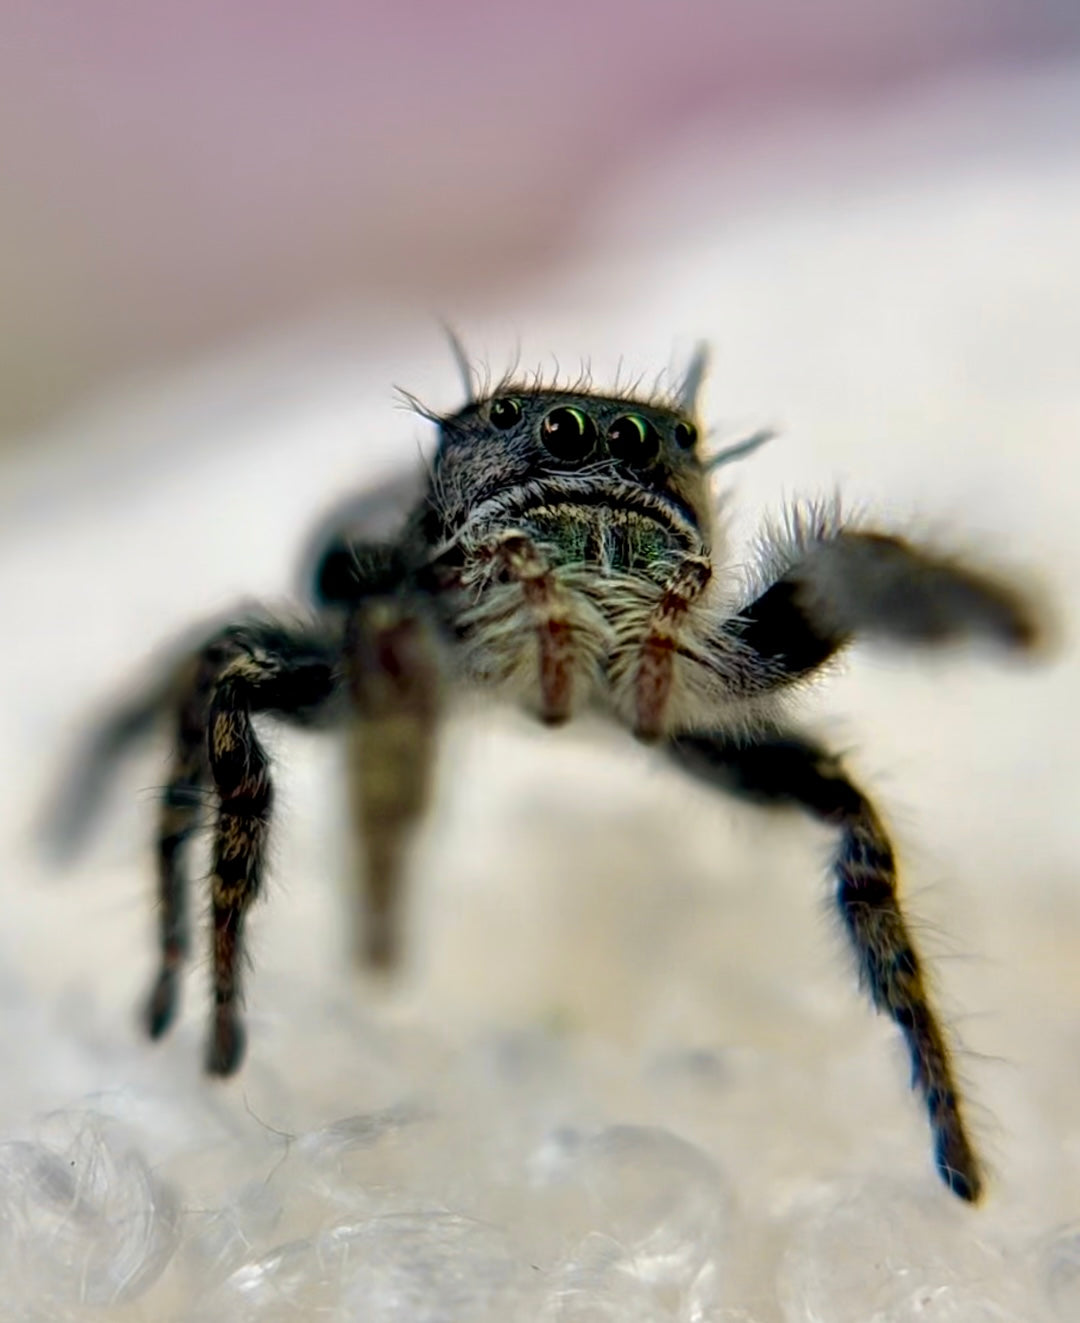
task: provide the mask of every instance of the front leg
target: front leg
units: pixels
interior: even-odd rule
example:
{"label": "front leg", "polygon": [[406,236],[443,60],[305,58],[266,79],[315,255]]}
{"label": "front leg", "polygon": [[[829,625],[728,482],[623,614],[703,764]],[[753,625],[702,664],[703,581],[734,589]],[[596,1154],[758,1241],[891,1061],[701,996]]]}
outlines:
{"label": "front leg", "polygon": [[490,558],[498,578],[519,585],[534,628],[537,643],[540,720],[549,725],[561,725],[569,718],[572,708],[575,661],[574,631],[569,605],[556,577],[554,567],[526,533],[511,530],[495,538],[479,551],[478,560]]}
{"label": "front leg", "polygon": [[771,570],[766,585],[736,614],[724,635],[733,648],[731,687],[747,696],[807,678],[859,635],[895,644],[929,646],[980,639],[1013,649],[1030,649],[1039,642],[1039,628],[1032,605],[1011,585],[953,559],[944,558],[891,535],[833,527],[827,518],[796,516],[788,536],[767,538],[763,555]]}
{"label": "front leg", "polygon": [[634,734],[645,742],[655,741],[662,734],[673,687],[675,655],[688,613],[707,588],[712,578],[712,567],[706,556],[688,554],[677,566],[665,585],[659,601],[650,613],[634,676]]}
{"label": "front leg", "polygon": [[578,680],[597,663],[597,622],[584,615],[581,597],[568,591],[560,577],[560,568],[529,533],[512,527],[484,538],[469,548],[464,567],[456,575],[456,585],[472,603],[459,615],[464,634],[481,659],[475,669],[467,662],[466,669],[491,684],[517,671],[541,721],[552,726],[564,724],[573,712]]}
{"label": "front leg", "polygon": [[937,1166],[942,1179],[959,1198],[973,1202],[979,1199],[983,1184],[980,1165],[966,1129],[957,1082],[943,1031],[927,995],[920,962],[899,902],[895,854],[878,814],[867,797],[852,783],[837,758],[803,738],[778,736],[740,745],[713,734],[691,734],[674,739],[668,747],[677,763],[695,776],[719,788],[765,805],[796,805],[837,830],[840,840],[833,864],[837,905],[858,964],[860,977],[876,1008],[898,1024],[910,1052],[914,1086],[922,1095],[929,1115]]}

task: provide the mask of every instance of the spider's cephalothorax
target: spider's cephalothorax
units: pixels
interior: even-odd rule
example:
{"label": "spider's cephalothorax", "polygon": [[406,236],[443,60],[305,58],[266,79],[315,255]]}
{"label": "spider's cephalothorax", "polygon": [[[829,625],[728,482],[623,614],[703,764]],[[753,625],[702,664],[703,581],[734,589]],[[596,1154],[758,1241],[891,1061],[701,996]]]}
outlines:
{"label": "spider's cephalothorax", "polygon": [[837,906],[870,997],[901,1029],[929,1115],[939,1173],[957,1196],[974,1201],[981,1190],[980,1168],[964,1124],[953,1066],[898,899],[896,858],[878,813],[835,756],[788,726],[782,701],[861,633],[918,645],[975,637],[1022,649],[1036,641],[1032,614],[1020,593],[990,576],[820,510],[802,511],[763,537],[755,571],[742,577],[725,563],[714,524],[708,472],[747,446],[703,458],[695,414],[700,358],[672,397],[654,400],[510,382],[476,396],[457,413],[436,419],[440,442],[428,473],[393,483],[342,509],[324,530],[310,564],[313,608],[299,626],[256,616],[206,632],[154,691],[125,707],[94,736],[67,802],[68,830],[88,818],[101,767],[164,712],[172,722],[175,754],[157,836],[161,964],[146,1013],[150,1034],[160,1036],[176,1015],[181,967],[189,951],[187,849],[209,790],[217,804],[211,882],[213,1014],[206,1066],[229,1075],[244,1055],[239,983],[245,917],[261,886],[272,799],[270,765],[251,718],[264,713],[295,722],[343,725],[349,742],[349,789],[363,852],[360,955],[375,964],[394,962],[404,851],[425,804],[440,714],[458,691],[480,688],[524,704],[546,723],[559,724],[585,708],[605,713],[706,783],[766,805],[797,805],[836,830],[834,872]]}
{"label": "spider's cephalothorax", "polygon": [[446,626],[457,641],[457,669],[465,680],[507,690],[535,708],[546,723],[560,723],[584,703],[613,706],[641,736],[659,736],[673,695],[672,666],[678,623],[711,585],[710,532],[705,475],[695,451],[697,426],[675,409],[594,395],[539,391],[504,393],[474,404],[443,423],[424,541],[429,569]]}

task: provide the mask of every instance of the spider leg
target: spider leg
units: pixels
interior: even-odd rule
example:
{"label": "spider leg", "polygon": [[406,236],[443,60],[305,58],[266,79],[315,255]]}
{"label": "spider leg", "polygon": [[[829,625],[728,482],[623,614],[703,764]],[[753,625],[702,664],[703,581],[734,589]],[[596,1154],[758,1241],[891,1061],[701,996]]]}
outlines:
{"label": "spider leg", "polygon": [[783,565],[773,582],[737,613],[730,630],[738,650],[736,687],[746,694],[808,677],[859,634],[893,643],[932,646],[977,638],[1019,650],[1038,644],[1040,631],[1031,604],[1010,584],[892,536],[821,526],[815,529],[798,528],[795,546],[767,549],[767,556]]}
{"label": "spider leg", "polygon": [[836,882],[836,901],[865,986],[876,1008],[899,1026],[911,1056],[914,1087],[921,1093],[929,1116],[938,1170],[945,1184],[961,1199],[977,1202],[983,1188],[980,1164],[968,1135],[951,1057],[939,1020],[928,999],[921,965],[899,902],[895,853],[873,805],[848,777],[837,757],[801,737],[776,735],[740,745],[715,734],[693,734],[676,738],[667,746],[679,766],[712,785],[764,805],[796,805],[839,831],[839,843],[833,866]]}
{"label": "spider leg", "polygon": [[302,597],[321,607],[346,607],[371,591],[373,581],[400,581],[402,572],[400,549],[410,530],[409,519],[425,496],[427,472],[420,464],[400,472],[337,505],[322,518],[300,558],[298,585]]}
{"label": "spider leg", "polygon": [[428,804],[439,710],[439,666],[431,628],[416,598],[404,592],[398,597],[379,597],[354,605],[346,626],[345,660],[346,680],[353,711],[348,744],[348,773],[353,812],[363,863],[361,902],[354,927],[354,949],[359,962],[389,969],[398,961],[400,914],[405,857],[414,827]]}
{"label": "spider leg", "polygon": [[512,530],[499,535],[477,553],[477,563],[492,562],[498,574],[508,581],[519,585],[533,622],[538,646],[539,670],[540,719],[548,725],[561,725],[569,718],[572,704],[575,656],[574,629],[566,600],[549,562],[527,534]]}
{"label": "spider leg", "polygon": [[700,596],[712,578],[712,567],[707,557],[690,555],[680,562],[665,587],[662,596],[650,616],[644,641],[640,647],[634,683],[635,732],[639,739],[650,742],[661,735],[674,675],[674,651],[678,642],[679,629],[692,605]]}
{"label": "spider leg", "polygon": [[59,863],[67,862],[84,844],[100,812],[110,782],[127,756],[172,722],[175,732],[177,711],[186,700],[193,682],[192,666],[213,641],[228,638],[230,621],[225,618],[204,622],[171,643],[144,679],[129,686],[123,698],[100,715],[86,734],[43,817],[43,843]]}
{"label": "spider leg", "polygon": [[218,800],[211,879],[213,1019],[206,1064],[209,1072],[226,1076],[237,1068],[243,1055],[244,1037],[238,1012],[244,919],[259,891],[273,794],[267,757],[251,721],[260,712],[299,722],[309,721],[329,700],[336,688],[335,652],[326,639],[267,623],[230,628],[208,643],[192,667],[188,690],[180,710],[180,742],[163,809],[160,859],[162,966],[147,1010],[150,1032],[162,1033],[174,1013],[179,966],[186,948],[186,875],[183,869],[183,848],[196,823],[200,789],[207,771]]}
{"label": "spider leg", "polygon": [[312,574],[314,599],[343,622],[345,680],[351,711],[347,735],[347,777],[359,875],[352,931],[355,962],[387,969],[398,963],[405,860],[413,832],[428,803],[439,712],[440,669],[427,593],[415,584],[406,534],[393,541],[379,541],[365,535],[381,531],[389,512],[401,523],[399,506],[408,498],[415,505],[416,476],[410,474],[339,513],[322,538]]}
{"label": "spider leg", "polygon": [[57,863],[68,863],[84,844],[100,812],[111,775],[127,754],[150,734],[166,709],[166,696],[156,689],[137,695],[107,712],[82,742],[44,814],[41,827],[43,846]]}
{"label": "spider leg", "polygon": [[161,799],[157,844],[160,968],[146,1007],[146,1026],[151,1038],[158,1038],[170,1027],[178,1008],[181,968],[191,949],[188,907],[188,842],[201,823],[204,794],[208,787],[207,725],[208,709],[213,686],[225,661],[235,652],[224,637],[207,643],[191,660],[180,683],[176,717],[176,739],[169,778]]}

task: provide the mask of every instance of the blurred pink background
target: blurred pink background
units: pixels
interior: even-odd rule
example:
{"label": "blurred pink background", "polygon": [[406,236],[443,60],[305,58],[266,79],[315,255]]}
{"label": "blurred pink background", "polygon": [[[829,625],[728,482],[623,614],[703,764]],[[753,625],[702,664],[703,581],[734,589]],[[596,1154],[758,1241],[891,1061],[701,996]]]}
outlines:
{"label": "blurred pink background", "polygon": [[[676,149],[687,126],[708,122],[722,156],[772,122],[824,107],[850,114],[921,79],[1004,64],[1021,67],[1080,51],[1080,5],[1070,0],[888,0],[662,0],[552,0],[537,6],[490,0],[294,4],[293,0],[136,5],[118,0],[40,4],[8,2],[0,36],[0,155],[5,201],[0,217],[0,435],[15,436],[112,381],[287,321],[345,307],[378,325],[388,311],[416,306],[434,312],[505,295],[571,254],[591,206],[629,170]],[[679,209],[679,196],[640,198],[641,208]]]}

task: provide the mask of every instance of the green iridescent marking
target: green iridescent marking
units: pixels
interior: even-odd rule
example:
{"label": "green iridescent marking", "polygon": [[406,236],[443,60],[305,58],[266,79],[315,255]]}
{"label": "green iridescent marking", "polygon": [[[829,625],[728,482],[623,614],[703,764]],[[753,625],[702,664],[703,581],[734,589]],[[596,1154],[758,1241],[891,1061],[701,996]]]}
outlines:
{"label": "green iridescent marking", "polygon": [[527,523],[530,532],[545,545],[555,549],[558,563],[563,564],[583,563],[587,558],[587,551],[592,531],[592,522],[587,512],[562,507],[555,509],[546,509],[530,512]]}
{"label": "green iridescent marking", "polygon": [[663,530],[653,524],[642,521],[630,525],[627,530],[629,558],[628,568],[642,566],[651,566],[670,549],[670,542]]}

